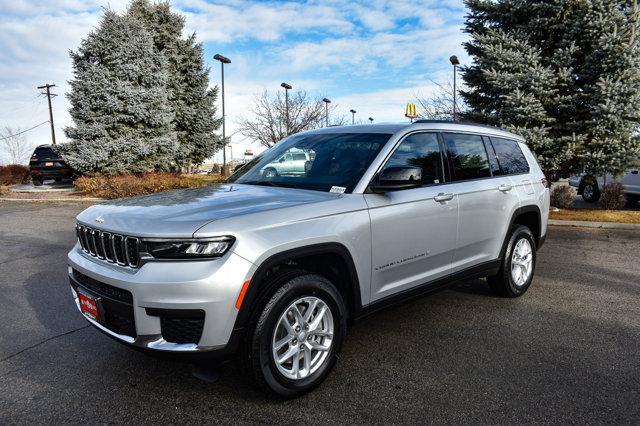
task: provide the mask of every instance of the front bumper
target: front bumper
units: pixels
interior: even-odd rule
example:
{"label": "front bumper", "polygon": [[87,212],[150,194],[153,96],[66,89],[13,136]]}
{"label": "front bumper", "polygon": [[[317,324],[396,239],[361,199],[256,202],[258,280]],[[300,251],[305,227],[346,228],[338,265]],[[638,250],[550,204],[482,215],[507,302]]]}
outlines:
{"label": "front bumper", "polygon": [[[235,303],[244,281],[249,279],[254,270],[254,265],[231,252],[216,260],[171,262],[149,262],[136,269],[115,265],[86,255],[77,245],[68,253],[69,275],[73,294],[79,310],[77,290],[103,298],[112,305],[119,303],[130,310],[133,324],[131,332],[117,332],[122,328],[115,328],[106,323],[97,321],[83,315],[93,326],[116,340],[140,349],[169,353],[203,353],[228,352],[237,315]],[[162,316],[157,312],[204,312],[200,338],[193,342],[175,342],[163,335]],[[126,303],[113,299],[114,290],[120,289],[132,294]],[[107,291],[83,284],[87,279],[107,285],[111,290]]]}

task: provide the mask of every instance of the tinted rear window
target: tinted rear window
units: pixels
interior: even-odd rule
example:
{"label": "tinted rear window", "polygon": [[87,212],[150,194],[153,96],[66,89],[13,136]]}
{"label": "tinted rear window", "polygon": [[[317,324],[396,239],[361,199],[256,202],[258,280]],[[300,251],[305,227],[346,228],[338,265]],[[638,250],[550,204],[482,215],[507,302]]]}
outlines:
{"label": "tinted rear window", "polygon": [[448,154],[452,162],[454,170],[454,180],[465,180],[489,177],[491,176],[489,164],[482,137],[478,135],[466,134],[443,133],[443,137]]}
{"label": "tinted rear window", "polygon": [[34,154],[38,159],[42,159],[59,158],[58,154],[55,153],[52,148],[48,147],[39,147],[35,149]]}
{"label": "tinted rear window", "polygon": [[520,147],[518,142],[506,139],[492,137],[491,141],[502,170],[502,174],[521,174],[529,172],[529,166],[525,157]]}

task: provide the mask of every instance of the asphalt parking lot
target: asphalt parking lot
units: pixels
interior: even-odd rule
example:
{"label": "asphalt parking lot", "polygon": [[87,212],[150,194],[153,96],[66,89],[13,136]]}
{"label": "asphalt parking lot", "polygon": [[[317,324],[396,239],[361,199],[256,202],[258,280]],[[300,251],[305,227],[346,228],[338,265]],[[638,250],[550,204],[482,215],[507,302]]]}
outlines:
{"label": "asphalt parking lot", "polygon": [[534,285],[524,297],[512,301],[491,296],[483,280],[469,282],[451,289],[375,315],[349,329],[344,352],[334,372],[318,390],[295,401],[272,403],[246,384],[234,367],[225,368],[218,383],[203,382],[192,376],[189,364],[157,360],[122,346],[88,326],[74,306],[68,286],[65,255],[74,242],[73,218],[82,205],[0,203],[0,423],[160,422],[413,423],[636,423],[640,422],[640,231],[611,230],[550,227],[547,243],[540,251]]}

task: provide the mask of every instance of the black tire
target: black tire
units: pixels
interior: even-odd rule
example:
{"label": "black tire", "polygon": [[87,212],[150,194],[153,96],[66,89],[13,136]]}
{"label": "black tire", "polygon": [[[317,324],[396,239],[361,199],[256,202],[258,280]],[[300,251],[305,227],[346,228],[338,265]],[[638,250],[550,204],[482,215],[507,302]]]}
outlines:
{"label": "black tire", "polygon": [[637,204],[640,200],[640,195],[632,194],[626,194],[627,201],[627,205],[630,207],[636,207]]}
{"label": "black tire", "polygon": [[62,178],[60,177],[54,178],[54,181],[57,182],[61,182],[62,180]]}
{"label": "black tire", "polygon": [[600,192],[597,181],[592,178],[584,178],[581,183],[580,188],[580,192],[584,201],[588,203],[595,203],[599,200],[600,196]]}
{"label": "black tire", "polygon": [[[514,298],[523,295],[528,289],[531,284],[535,272],[536,258],[536,245],[534,237],[531,231],[528,227],[521,225],[517,225],[513,227],[503,255],[501,267],[498,275],[486,278],[491,289],[497,294],[503,297]],[[516,245],[522,239],[527,239],[531,247],[532,265],[530,275],[526,281],[521,285],[516,285],[513,279],[511,271],[512,269],[512,259],[513,251]]]}
{"label": "black tire", "polygon": [[278,173],[276,169],[271,167],[269,167],[263,171],[263,177],[269,179],[273,178],[278,176]]}
{"label": "black tire", "polygon": [[42,186],[43,184],[43,180],[39,178],[32,177],[32,182],[34,186]]}
{"label": "black tire", "polygon": [[[267,284],[269,289],[260,299],[251,316],[241,359],[242,369],[269,397],[277,399],[291,399],[302,395],[319,386],[328,375],[337,361],[346,333],[346,309],[343,299],[334,285],[324,277],[303,271],[288,271],[273,279]],[[293,302],[304,296],[311,296],[321,299],[330,310],[334,321],[334,335],[327,357],[314,373],[303,379],[291,380],[279,371],[272,352],[272,341],[279,318]]]}

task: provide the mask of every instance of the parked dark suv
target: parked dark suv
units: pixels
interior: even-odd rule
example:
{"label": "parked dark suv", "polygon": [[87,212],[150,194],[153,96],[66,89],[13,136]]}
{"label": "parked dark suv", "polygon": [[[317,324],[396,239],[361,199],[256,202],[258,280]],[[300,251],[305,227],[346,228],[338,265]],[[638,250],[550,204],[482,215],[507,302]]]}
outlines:
{"label": "parked dark suv", "polygon": [[58,182],[65,178],[73,178],[74,172],[66,163],[61,156],[52,149],[51,145],[40,145],[35,149],[30,161],[30,171],[33,183],[36,187],[42,185],[44,180],[49,179],[54,179]]}

